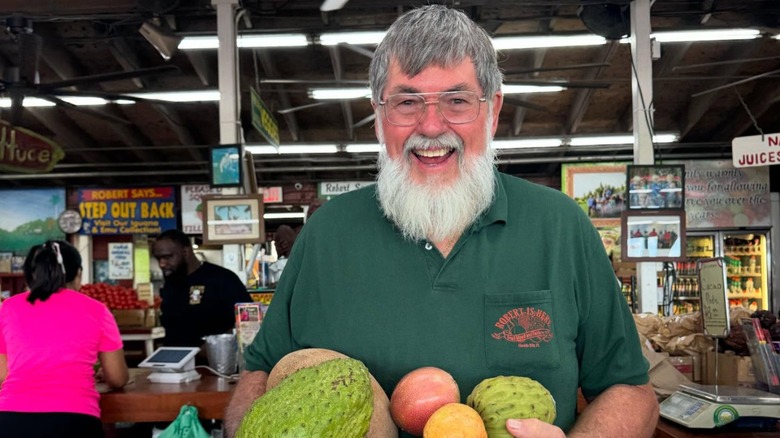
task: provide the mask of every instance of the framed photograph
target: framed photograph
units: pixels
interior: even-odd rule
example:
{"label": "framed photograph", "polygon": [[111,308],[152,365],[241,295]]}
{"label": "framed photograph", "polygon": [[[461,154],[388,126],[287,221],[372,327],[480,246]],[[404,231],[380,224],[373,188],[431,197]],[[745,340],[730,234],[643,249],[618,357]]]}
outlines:
{"label": "framed photograph", "polygon": [[595,227],[620,227],[621,212],[625,210],[626,176],[626,163],[578,163],[562,165],[562,177],[563,191],[577,202],[590,218]]}
{"label": "framed photograph", "polygon": [[203,211],[203,224],[202,228],[204,244],[257,243],[265,242],[265,232],[263,215],[264,211],[262,195],[226,195],[220,196],[206,195],[202,197]]}
{"label": "framed photograph", "polygon": [[621,220],[621,257],[623,261],[686,261],[685,247],[685,212],[681,209],[677,210],[639,210],[635,211],[629,210],[622,213]]}
{"label": "framed photograph", "polygon": [[684,209],[684,165],[627,165],[627,171],[628,209]]}
{"label": "framed photograph", "polygon": [[242,173],[243,147],[239,144],[232,145],[222,145],[212,146],[209,151],[210,165],[210,185],[213,187],[237,187],[242,185]]}

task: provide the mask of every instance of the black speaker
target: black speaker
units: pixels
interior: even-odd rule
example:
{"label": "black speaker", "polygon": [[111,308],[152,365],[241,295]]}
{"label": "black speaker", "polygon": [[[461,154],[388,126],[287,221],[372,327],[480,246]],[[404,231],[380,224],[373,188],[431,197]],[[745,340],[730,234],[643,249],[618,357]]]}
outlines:
{"label": "black speaker", "polygon": [[606,2],[598,4],[589,3],[581,6],[578,12],[578,16],[589,31],[604,38],[614,40],[618,40],[630,34],[630,6],[631,0],[615,0],[617,1]]}

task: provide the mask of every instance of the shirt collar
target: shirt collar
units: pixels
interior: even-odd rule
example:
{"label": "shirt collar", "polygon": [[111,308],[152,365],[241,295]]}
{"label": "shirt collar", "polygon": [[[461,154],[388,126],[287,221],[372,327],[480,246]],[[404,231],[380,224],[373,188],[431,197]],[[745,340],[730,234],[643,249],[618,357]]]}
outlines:
{"label": "shirt collar", "polygon": [[508,213],[508,200],[502,179],[498,170],[494,168],[495,189],[494,190],[494,199],[487,211],[476,221],[473,227],[475,231],[493,223],[501,222],[506,224]]}

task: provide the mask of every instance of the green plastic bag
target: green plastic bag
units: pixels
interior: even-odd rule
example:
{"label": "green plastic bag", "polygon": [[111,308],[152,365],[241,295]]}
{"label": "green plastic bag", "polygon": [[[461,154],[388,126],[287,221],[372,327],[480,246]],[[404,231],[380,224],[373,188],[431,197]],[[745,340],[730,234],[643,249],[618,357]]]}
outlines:
{"label": "green plastic bag", "polygon": [[198,412],[196,407],[191,405],[186,405],[181,408],[180,412],[176,418],[157,438],[211,438],[211,436],[202,426],[198,418]]}

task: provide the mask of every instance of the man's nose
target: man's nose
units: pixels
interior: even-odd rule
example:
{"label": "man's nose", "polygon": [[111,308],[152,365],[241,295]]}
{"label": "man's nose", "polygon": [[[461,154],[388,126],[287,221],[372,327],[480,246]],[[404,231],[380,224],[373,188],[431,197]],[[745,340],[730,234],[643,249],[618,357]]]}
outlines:
{"label": "man's nose", "polygon": [[438,101],[433,101],[431,102],[426,102],[423,114],[418,124],[418,130],[423,134],[430,137],[435,137],[444,132],[448,129],[448,123],[447,121],[439,110],[439,106]]}

